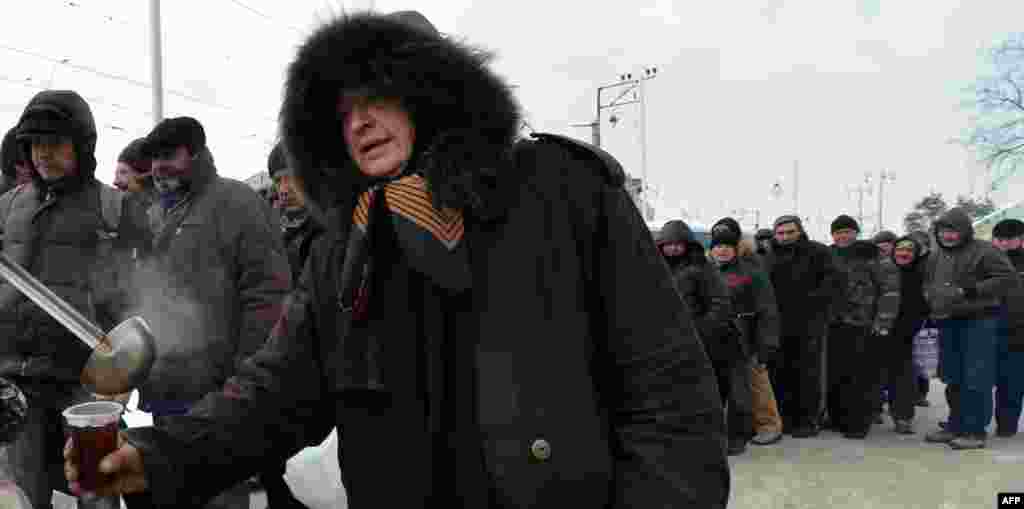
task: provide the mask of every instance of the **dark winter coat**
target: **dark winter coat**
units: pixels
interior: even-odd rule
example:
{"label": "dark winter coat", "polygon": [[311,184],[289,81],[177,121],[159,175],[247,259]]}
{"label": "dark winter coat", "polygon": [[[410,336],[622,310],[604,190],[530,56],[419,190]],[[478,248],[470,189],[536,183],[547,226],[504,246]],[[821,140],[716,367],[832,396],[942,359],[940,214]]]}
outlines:
{"label": "dark winter coat", "polygon": [[301,220],[294,224],[290,224],[285,215],[281,215],[281,223],[282,237],[292,276],[292,281],[298,281],[315,239],[323,233],[324,229],[312,216],[306,214]]}
{"label": "dark winter coat", "polygon": [[[1005,255],[989,243],[974,238],[974,231],[969,218],[962,210],[954,208],[945,214],[937,221],[934,230],[936,237],[936,249],[928,259],[925,275],[925,295],[931,308],[933,318],[953,318],[966,319],[993,316],[997,313],[1002,300],[1020,283],[1017,273]],[[945,247],[938,239],[938,225],[947,225],[961,233],[961,243],[952,247]]]}
{"label": "dark winter coat", "polygon": [[913,236],[905,236],[896,240],[895,245],[905,241],[913,242],[915,255],[914,262],[905,266],[899,266],[892,262],[899,272],[900,282],[900,300],[898,316],[892,333],[895,339],[912,341],[924,320],[928,317],[929,309],[923,293],[924,269],[927,265],[928,250]]}
{"label": "dark winter coat", "polygon": [[842,286],[833,309],[832,318],[833,322],[871,328],[877,331],[892,332],[899,310],[900,297],[899,288],[900,279],[896,266],[888,260],[884,260],[879,257],[879,250],[874,243],[867,241],[856,241],[846,248],[832,246]]}
{"label": "dark winter coat", "polygon": [[[466,245],[473,277],[471,312],[460,315],[476,344],[468,360],[474,370],[477,431],[468,436],[485,462],[490,481],[485,487],[502,507],[516,508],[607,507],[726,507],[730,472],[724,454],[724,420],[711,366],[640,214],[623,186],[624,174],[608,155],[547,137],[513,146],[518,118],[495,113],[515,109],[506,88],[453,40],[413,33],[379,17],[358,15],[329,24],[311,37],[290,69],[282,121],[285,142],[297,155],[296,171],[310,189],[328,188],[340,203],[315,202],[330,212],[325,234],[315,243],[305,272],[264,348],[247,361],[222,392],[211,394],[186,417],[172,418],[167,428],[130,430],[128,439],[143,451],[150,490],[162,507],[184,507],[260,470],[262,460],[296,452],[337,425],[340,438],[339,463],[351,507],[424,507],[430,486],[423,469],[430,459],[403,449],[411,440],[399,431],[422,426],[422,409],[398,417],[386,377],[406,378],[403,337],[380,336],[361,352],[368,342],[343,330],[337,292],[339,271],[346,256],[356,194],[366,187],[354,173],[340,178],[321,168],[353,168],[349,165],[309,164],[339,152],[334,106],[338,91],[357,73],[338,63],[372,61],[404,66],[443,54],[442,64],[398,75],[450,76],[461,93],[449,96],[471,120],[468,133],[505,133],[487,140],[442,136],[418,142],[455,144],[413,158],[429,170],[428,178],[472,177],[460,182],[430,182],[434,189],[461,188],[485,200],[464,208]],[[369,309],[381,314],[368,329],[391,327],[408,315],[402,296],[371,294]],[[421,40],[407,45],[401,62],[388,52],[390,38]],[[322,95],[330,99],[312,104],[295,98]],[[394,307],[399,319],[387,320],[387,308]],[[386,450],[402,451],[400,461]],[[472,164],[485,158],[491,165]]]}
{"label": "dark winter coat", "polygon": [[676,257],[666,257],[680,295],[693,315],[697,330],[712,360],[716,363],[729,363],[746,356],[749,352],[745,351],[733,323],[736,316],[728,288],[718,271],[710,262],[705,253],[703,245],[696,240],[688,226],[682,221],[669,221],[662,229],[659,236],[659,244],[676,243],[685,243],[687,247],[684,255]]}
{"label": "dark winter coat", "polygon": [[768,277],[760,268],[757,261],[753,257],[743,258],[736,257],[731,263],[718,265],[722,276],[730,291],[734,311],[738,316],[740,326],[747,344],[748,352],[755,353],[761,351],[764,346],[774,349],[779,349],[779,318],[774,290]]}
{"label": "dark winter coat", "polygon": [[[95,143],[95,125],[89,107],[77,94],[51,91],[40,93],[26,106],[26,111],[41,107],[58,109],[71,118],[76,128],[73,138],[80,163],[78,175],[45,184],[40,177],[19,186],[0,197],[0,229],[3,236],[3,252],[86,317],[94,321],[99,317],[115,315],[120,301],[117,280],[118,265],[114,257],[123,247],[121,242],[133,238],[130,221],[122,217],[120,192],[95,180],[92,151]],[[92,351],[38,306],[5,281],[0,284],[0,374],[20,376],[32,384],[39,383],[68,390],[79,384],[80,371]],[[116,230],[106,217],[120,217]],[[100,198],[102,193],[109,193],[110,199],[105,201]],[[100,323],[101,327],[110,327],[111,323]],[[104,212],[105,206],[114,208]]]}
{"label": "dark winter coat", "polygon": [[148,209],[153,238],[152,253],[137,271],[132,285],[138,292],[133,300],[139,307],[131,312],[141,315],[150,323],[156,337],[158,356],[148,380],[140,389],[142,404],[149,412],[179,411],[180,405],[195,402],[211,391],[216,390],[235,372],[242,361],[261,347],[281,310],[281,301],[291,287],[290,271],[285,258],[276,224],[272,223],[266,206],[257,193],[243,183],[217,176],[211,157],[201,156],[194,161],[194,179],[190,196],[166,213],[158,201]]}
{"label": "dark winter coat", "polygon": [[1024,351],[1024,248],[1005,252],[1008,258],[1017,272],[1019,277],[1017,286],[1010,291],[1004,302],[1004,315],[1007,321],[1009,347],[1011,351]]}
{"label": "dark winter coat", "polygon": [[809,239],[804,234],[794,245],[781,246],[773,239],[770,251],[764,258],[765,268],[770,275],[781,317],[781,336],[795,337],[822,336],[827,325],[831,306],[836,296],[840,281],[838,268],[829,247]]}

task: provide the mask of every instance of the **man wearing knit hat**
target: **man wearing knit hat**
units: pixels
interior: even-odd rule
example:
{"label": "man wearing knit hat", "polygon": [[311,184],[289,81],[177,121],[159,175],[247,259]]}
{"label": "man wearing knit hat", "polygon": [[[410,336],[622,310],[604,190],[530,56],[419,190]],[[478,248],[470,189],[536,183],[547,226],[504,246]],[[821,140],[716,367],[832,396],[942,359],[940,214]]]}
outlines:
{"label": "man wearing knit hat", "polygon": [[[263,349],[243,363],[233,378],[183,415],[152,428],[126,430],[126,443],[105,459],[110,475],[100,492],[147,491],[164,507],[196,507],[214,491],[258,472],[269,461],[338,430],[341,478],[350,507],[563,508],[568,499],[575,508],[682,507],[725,508],[730,494],[722,409],[711,364],[642,216],[624,186],[625,173],[613,157],[598,148],[563,137],[541,134],[522,140],[519,109],[509,87],[488,65],[489,53],[439,33],[419,15],[360,13],[333,19],[310,35],[289,67],[280,117],[282,140],[308,200],[326,212],[325,234],[314,244],[303,274]],[[75,450],[68,450],[67,476],[76,480]]]}
{"label": "man wearing knit hat", "polygon": [[[773,289],[768,277],[755,262],[738,256],[737,247],[742,237],[740,225],[732,218],[725,218],[713,225],[711,233],[711,254],[730,292],[737,325],[743,337],[746,355],[742,362],[736,363],[729,379],[730,389],[727,402],[729,413],[727,420],[730,437],[730,452],[743,451],[740,445],[745,444],[751,431],[757,430],[762,423],[753,422],[754,417],[752,373],[761,366],[775,361],[779,346],[777,306]],[[767,445],[775,443],[782,439],[781,425],[776,429],[763,429],[750,440],[756,445]]]}
{"label": "man wearing knit hat", "polygon": [[306,205],[306,200],[296,176],[288,164],[283,145],[278,143],[268,157],[268,171],[276,190],[281,211],[281,229],[284,245],[291,269],[293,281],[297,281],[308,257],[314,240],[322,233],[323,229],[310,213]]}
{"label": "man wearing knit hat", "polygon": [[[159,353],[147,380],[139,389],[141,410],[151,413],[157,426],[190,410],[205,394],[221,387],[249,355],[261,348],[282,309],[282,301],[291,287],[290,271],[270,208],[246,183],[219,176],[202,125],[192,117],[163,119],[146,137],[141,146],[141,157],[150,161],[156,200],[148,211],[153,234],[152,251],[134,276],[136,313],[144,317],[153,329]],[[240,483],[210,502],[212,507],[238,508],[248,507],[249,489]],[[146,494],[128,495],[129,507],[147,507],[153,503]],[[282,461],[283,455],[269,454],[266,462]]]}
{"label": "man wearing knit hat", "polygon": [[765,267],[771,278],[781,316],[779,360],[769,366],[784,422],[784,429],[795,437],[812,437],[819,434],[824,392],[824,341],[828,324],[828,315],[839,280],[834,257],[827,246],[808,239],[799,216],[787,215],[777,219],[774,224],[774,236],[770,253],[765,259]]}
{"label": "man wearing knit hat", "polygon": [[[827,407],[830,426],[851,439],[862,439],[866,437],[873,423],[879,403],[882,366],[878,358],[885,352],[880,347],[880,341],[886,341],[898,315],[899,299],[899,274],[892,263],[882,262],[876,245],[868,241],[857,240],[859,225],[849,216],[841,215],[832,223],[833,255],[840,273],[840,292],[833,308],[828,335],[827,359],[826,363],[828,376]],[[900,421],[898,427],[907,423]]]}
{"label": "man wearing knit hat", "polygon": [[882,230],[874,235],[872,241],[878,248],[880,253],[880,257],[885,260],[889,260],[897,237],[894,232],[887,230]]}
{"label": "man wearing knit hat", "polygon": [[[1024,398],[1024,285],[1019,285],[1004,300],[1001,310],[1001,320],[997,366],[996,391],[994,416],[996,424],[996,434],[1005,438],[1017,434]],[[1024,269],[1024,222],[1017,219],[1005,219],[996,224],[992,232],[993,244],[1005,253],[1019,275]]]}

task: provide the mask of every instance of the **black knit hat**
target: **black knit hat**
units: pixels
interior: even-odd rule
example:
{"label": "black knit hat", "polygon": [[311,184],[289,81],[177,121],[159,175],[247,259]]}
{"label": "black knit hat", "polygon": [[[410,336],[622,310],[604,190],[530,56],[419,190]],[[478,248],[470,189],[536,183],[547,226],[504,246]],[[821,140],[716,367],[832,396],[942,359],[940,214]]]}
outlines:
{"label": "black knit hat", "polygon": [[737,246],[742,237],[742,230],[738,222],[731,217],[727,217],[720,220],[714,224],[711,230],[711,237],[710,248],[720,244],[733,246]]}
{"label": "black knit hat", "polygon": [[875,244],[886,243],[894,243],[898,238],[893,231],[884,230],[879,232],[874,236],[872,240]]}
{"label": "black knit hat", "polygon": [[796,215],[784,215],[777,218],[773,224],[773,229],[777,229],[781,225],[793,223],[803,232],[803,226],[802,221],[800,217]]}
{"label": "black knit hat", "polygon": [[278,143],[269,154],[267,163],[269,176],[273,179],[276,175],[280,174],[286,170],[289,170],[289,166],[285,152],[282,144]]}
{"label": "black knit hat", "polygon": [[125,163],[132,167],[137,172],[143,174],[148,174],[151,169],[151,159],[144,155],[143,150],[146,138],[138,138],[127,145],[121,152],[118,157],[117,161]]}
{"label": "black knit hat", "polygon": [[176,117],[161,121],[146,137],[142,147],[142,152],[144,156],[152,159],[183,146],[194,156],[206,148],[206,137],[204,128],[196,119],[189,117]]}
{"label": "black knit hat", "polygon": [[1004,219],[995,225],[992,231],[992,237],[1000,239],[1009,239],[1018,238],[1024,236],[1024,222],[1017,219]]}
{"label": "black knit hat", "polygon": [[831,224],[830,232],[834,233],[840,230],[847,229],[851,229],[857,232],[860,232],[860,227],[856,220],[850,216],[845,214],[837,217]]}

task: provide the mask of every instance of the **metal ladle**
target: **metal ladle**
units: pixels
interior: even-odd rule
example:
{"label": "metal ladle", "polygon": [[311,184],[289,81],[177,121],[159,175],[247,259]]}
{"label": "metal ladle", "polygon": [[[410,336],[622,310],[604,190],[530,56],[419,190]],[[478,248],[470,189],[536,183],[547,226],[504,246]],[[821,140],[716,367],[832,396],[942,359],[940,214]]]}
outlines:
{"label": "metal ladle", "polygon": [[119,324],[106,334],[98,327],[39,281],[20,265],[9,258],[6,253],[0,252],[0,276],[49,314],[93,350],[81,374],[81,383],[94,394],[113,395],[128,393],[147,379],[156,357],[155,339],[147,323],[140,317],[132,317]]}

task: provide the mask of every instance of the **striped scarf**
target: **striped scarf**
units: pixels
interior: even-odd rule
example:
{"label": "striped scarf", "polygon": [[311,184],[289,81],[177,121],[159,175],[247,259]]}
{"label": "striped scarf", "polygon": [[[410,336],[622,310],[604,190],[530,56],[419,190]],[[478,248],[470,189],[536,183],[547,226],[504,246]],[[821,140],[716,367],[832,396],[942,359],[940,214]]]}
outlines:
{"label": "striped scarf", "polygon": [[[461,212],[449,209],[442,213],[435,208],[429,193],[426,180],[418,174],[410,174],[383,185],[385,200],[390,212],[416,226],[424,234],[430,236],[451,252],[457,248],[464,233],[464,220]],[[360,194],[353,216],[354,222],[365,235],[374,193],[370,190]]]}

